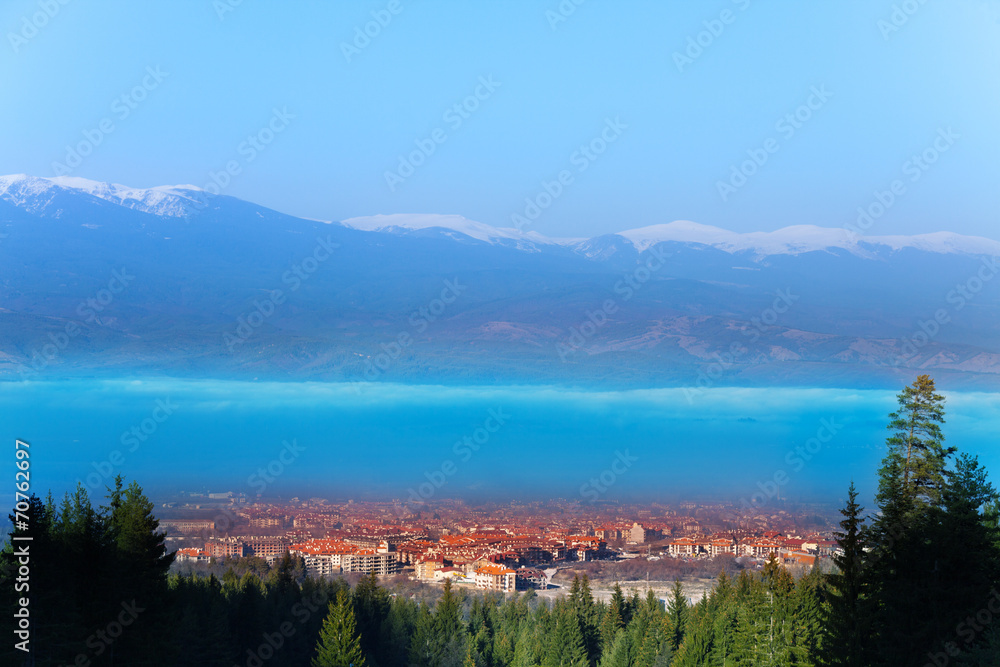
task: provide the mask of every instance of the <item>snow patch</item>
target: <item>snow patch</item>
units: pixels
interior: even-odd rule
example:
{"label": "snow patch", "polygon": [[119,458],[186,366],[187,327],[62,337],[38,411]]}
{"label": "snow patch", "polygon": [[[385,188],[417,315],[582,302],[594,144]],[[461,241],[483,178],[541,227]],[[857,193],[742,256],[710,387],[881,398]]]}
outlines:
{"label": "snow patch", "polygon": [[416,230],[439,229],[457,233],[476,240],[492,244],[505,241],[519,243],[524,242],[541,245],[567,245],[579,241],[579,239],[555,239],[544,236],[534,231],[522,232],[514,228],[500,228],[468,219],[461,215],[437,214],[379,214],[379,215],[356,217],[341,221],[342,225],[364,231],[403,233]]}
{"label": "snow patch", "polygon": [[772,232],[760,232],[740,233],[689,221],[675,221],[670,223],[628,230],[617,233],[641,252],[655,244],[668,241],[704,245],[731,253],[750,251],[758,257],[783,254],[794,255],[809,252],[840,249],[862,257],[871,257],[879,245],[895,252],[905,248],[945,254],[1000,254],[1000,242],[981,237],[964,236],[950,232],[940,232],[911,236],[856,236],[841,228],[826,228],[813,225],[797,225],[785,227]]}

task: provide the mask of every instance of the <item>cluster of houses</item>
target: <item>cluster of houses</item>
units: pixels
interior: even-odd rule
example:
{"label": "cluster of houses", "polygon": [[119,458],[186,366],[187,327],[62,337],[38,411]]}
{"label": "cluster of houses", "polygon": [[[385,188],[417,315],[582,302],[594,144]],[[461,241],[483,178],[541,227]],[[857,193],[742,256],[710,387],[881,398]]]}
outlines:
{"label": "cluster of houses", "polygon": [[277,536],[251,536],[247,537],[223,537],[211,538],[206,541],[204,548],[189,548],[177,549],[176,558],[179,562],[207,562],[214,558],[245,557],[253,556],[263,558],[271,563],[288,551],[291,543],[287,537]]}
{"label": "cluster of houses", "polygon": [[641,552],[651,557],[655,552],[679,558],[711,557],[728,554],[738,557],[768,558],[773,553],[785,562],[810,565],[834,552],[836,543],[817,534],[799,538],[748,525],[739,531],[729,531],[710,515],[697,519],[660,510],[656,516],[665,516],[670,523],[656,522],[650,512],[637,509],[639,520],[590,520],[580,516],[566,522],[565,514],[546,517],[544,507],[497,509],[494,514],[444,503],[439,514],[400,518],[397,507],[387,508],[373,504],[351,503],[338,507],[312,501],[296,508],[264,505],[240,508],[239,517],[251,527],[282,533],[276,536],[218,537],[205,540],[204,547],[178,549],[177,561],[203,562],[215,558],[258,556],[272,563],[287,552],[301,556],[309,575],[323,577],[352,572],[392,575],[411,568],[417,579],[428,581],[450,580],[488,590],[509,592],[520,589],[546,587],[549,582],[540,567],[560,561],[585,561],[607,558],[642,545]]}
{"label": "cluster of houses", "polygon": [[417,579],[438,580],[448,577],[467,583],[474,583],[478,588],[509,592],[517,589],[547,587],[547,579],[542,571],[532,566],[559,560],[592,560],[610,555],[605,541],[597,536],[571,535],[557,538],[529,535],[513,535],[500,531],[484,531],[452,536],[442,536],[438,542],[416,541],[400,546],[401,559],[413,566]]}
{"label": "cluster of houses", "polygon": [[679,557],[715,556],[726,554],[758,558],[767,558],[772,554],[787,563],[792,562],[811,565],[819,558],[832,556],[837,546],[835,541],[827,540],[817,535],[800,538],[785,537],[776,531],[767,531],[761,536],[738,538],[731,534],[717,534],[710,536],[686,536],[671,540],[666,543],[666,551],[670,556]]}
{"label": "cluster of houses", "polygon": [[609,555],[606,542],[597,536],[568,536],[558,539],[526,535],[512,535],[499,530],[461,535],[444,535],[437,541],[422,539],[406,539],[397,543],[377,537],[363,535],[344,538],[313,539],[293,544],[283,537],[236,537],[214,538],[207,541],[204,549],[190,548],[177,550],[178,562],[203,562],[215,558],[258,556],[272,563],[286,552],[303,557],[307,574],[322,577],[351,572],[374,573],[381,576],[398,573],[404,566],[412,566],[417,578],[432,581],[450,578],[458,583],[470,583],[481,589],[506,592],[527,588],[545,587],[548,581],[542,571],[529,565],[560,560],[591,560]]}

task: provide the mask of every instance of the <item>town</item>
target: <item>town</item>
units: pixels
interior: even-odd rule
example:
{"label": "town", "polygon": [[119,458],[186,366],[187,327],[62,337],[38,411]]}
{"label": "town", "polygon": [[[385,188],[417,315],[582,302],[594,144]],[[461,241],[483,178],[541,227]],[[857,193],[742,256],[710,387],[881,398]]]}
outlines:
{"label": "town", "polygon": [[552,580],[559,570],[591,562],[646,562],[648,571],[663,572],[662,562],[673,558],[687,562],[726,557],[754,570],[773,555],[780,564],[808,569],[833,556],[836,548],[831,526],[820,508],[738,510],[734,503],[660,505],[588,505],[559,499],[547,502],[469,505],[460,500],[440,500],[434,503],[355,502],[332,503],[324,499],[249,502],[245,496],[230,493],[196,494],[165,505],[157,510],[169,549],[176,549],[176,563],[214,563],[229,558],[258,557],[272,564],[287,552],[302,559],[307,575],[322,578],[350,573],[405,576],[428,583],[450,580],[454,584],[490,591],[543,590],[559,585]]}

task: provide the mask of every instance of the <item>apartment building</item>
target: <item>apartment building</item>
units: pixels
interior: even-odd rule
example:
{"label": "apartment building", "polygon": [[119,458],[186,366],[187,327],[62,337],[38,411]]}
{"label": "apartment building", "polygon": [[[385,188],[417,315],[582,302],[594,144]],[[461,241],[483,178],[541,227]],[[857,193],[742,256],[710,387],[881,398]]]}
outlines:
{"label": "apartment building", "polygon": [[662,538],[662,530],[656,527],[645,525],[635,522],[628,534],[628,540],[629,542],[638,544],[655,541]]}
{"label": "apartment building", "polygon": [[245,554],[249,556],[254,556],[266,559],[269,563],[281,557],[288,551],[290,544],[290,539],[283,537],[275,537],[256,536],[241,538],[245,545]]}
{"label": "apartment building", "polygon": [[393,553],[380,553],[373,550],[360,550],[356,553],[341,555],[341,570],[345,572],[374,573],[379,576],[394,574],[399,571],[400,564]]}
{"label": "apartment building", "polygon": [[473,577],[476,587],[485,590],[505,592],[514,592],[516,589],[516,571],[499,565],[491,564],[485,564],[479,566],[474,570]]}
{"label": "apartment building", "polygon": [[246,555],[246,546],[240,538],[234,537],[224,537],[222,538],[213,538],[207,541],[205,545],[204,551],[208,553],[210,557],[220,558],[239,557]]}
{"label": "apartment building", "polygon": [[445,560],[441,557],[428,557],[415,562],[415,576],[419,579],[433,579],[435,571],[445,567]]}
{"label": "apartment building", "polygon": [[390,575],[399,571],[400,564],[393,553],[380,553],[374,550],[362,549],[344,542],[332,540],[311,540],[305,543],[290,545],[289,552],[302,556],[306,564],[307,573],[317,576],[324,576],[348,572],[373,573],[380,576]]}

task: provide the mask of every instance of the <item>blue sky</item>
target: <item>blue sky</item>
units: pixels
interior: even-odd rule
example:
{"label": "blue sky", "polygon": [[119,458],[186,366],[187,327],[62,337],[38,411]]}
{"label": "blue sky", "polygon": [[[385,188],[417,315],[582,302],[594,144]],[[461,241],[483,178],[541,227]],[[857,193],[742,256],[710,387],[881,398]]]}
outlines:
{"label": "blue sky", "polygon": [[[304,217],[332,220],[379,213],[454,213],[503,227],[564,170],[573,178],[531,227],[552,236],[586,236],[683,218],[740,231],[776,229],[793,223],[843,227],[898,178],[905,186],[871,233],[918,233],[945,230],[996,237],[1000,140],[1000,4],[995,0],[902,3],[881,0],[823,3],[746,1],[583,3],[562,17],[559,2],[249,2],[198,0],[152,3],[10,0],[0,5],[1,172],[54,176],[54,163],[67,163],[67,147],[101,137],[71,175],[141,186],[187,183],[204,186],[231,161],[239,169],[222,191]],[[386,177],[421,142],[434,142],[418,167],[390,187]],[[744,161],[764,150],[767,160],[724,196],[719,188]],[[600,138],[609,119],[623,127],[600,155],[581,158],[580,147]],[[243,143],[272,124],[275,109],[292,115],[260,150]],[[924,170],[906,162],[927,149],[938,159]],[[796,111],[807,117],[793,131],[777,122]],[[371,24],[369,42],[354,41],[376,12],[386,25]],[[465,118],[448,111],[478,91]],[[951,128],[951,143],[934,142]],[[814,88],[831,94],[810,98]]]}

